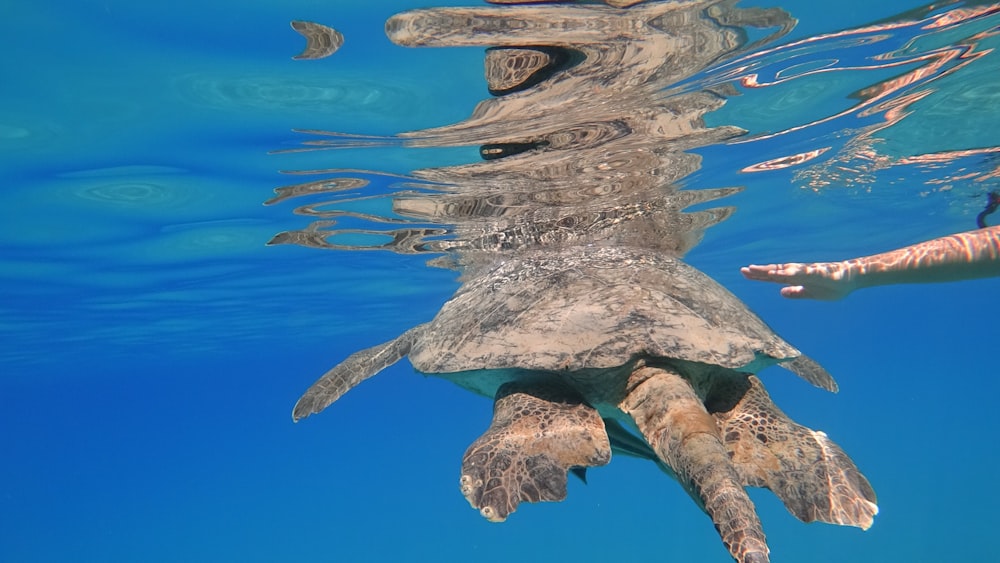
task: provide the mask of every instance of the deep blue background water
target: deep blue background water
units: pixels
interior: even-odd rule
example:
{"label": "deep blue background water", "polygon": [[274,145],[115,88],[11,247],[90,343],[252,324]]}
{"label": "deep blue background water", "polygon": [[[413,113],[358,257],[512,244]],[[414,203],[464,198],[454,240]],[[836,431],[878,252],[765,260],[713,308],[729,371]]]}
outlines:
{"label": "deep blue background water", "polygon": [[[727,561],[727,556],[706,516],[651,464],[623,458],[590,473],[589,485],[574,481],[564,503],[524,506],[503,525],[489,524],[467,506],[457,487],[460,454],[489,423],[490,404],[443,381],[416,375],[405,361],[362,385],[322,415],[294,426],[290,406],[313,380],[352,351],[375,344],[430,318],[457,286],[454,273],[424,267],[424,257],[263,246],[276,232],[304,226],[288,206],[262,207],[274,187],[290,182],[277,170],[346,167],[397,172],[469,161],[474,149],[389,149],[267,155],[302,142],[294,127],[385,135],[459,121],[484,97],[481,49],[403,49],[390,44],[381,31],[386,17],[405,8],[472,2],[411,0],[246,2],[208,0],[153,4],[113,1],[19,3],[0,7],[0,179],[0,561],[553,561]],[[940,168],[892,167],[867,186],[806,190],[793,169],[741,175],[741,167],[831,140],[856,122],[816,128],[771,144],[762,141],[703,149],[705,168],[687,181],[693,188],[745,184],[735,217],[710,231],[687,259],[725,284],[783,335],[838,376],[842,392],[828,395],[774,369],[762,373],[775,401],[801,423],[825,431],[851,455],[878,491],[881,511],[870,531],[798,523],[767,490],[754,492],[775,561],[995,561],[997,435],[995,356],[996,280],[870,289],[835,304],[781,300],[775,286],[744,281],[737,272],[744,263],[848,258],[971,228],[990,182],[928,182],[991,166],[977,159]],[[883,152],[897,156],[997,145],[999,73],[991,53],[939,82],[906,119],[881,134]],[[744,93],[710,119],[759,133],[810,121],[850,106],[849,93],[876,80],[848,73]],[[801,21],[784,43],[885,19],[919,5],[913,2],[841,2],[824,6],[798,0],[782,4]],[[324,61],[291,61],[303,42],[286,24],[294,18],[332,24],[347,36],[343,49]]]}

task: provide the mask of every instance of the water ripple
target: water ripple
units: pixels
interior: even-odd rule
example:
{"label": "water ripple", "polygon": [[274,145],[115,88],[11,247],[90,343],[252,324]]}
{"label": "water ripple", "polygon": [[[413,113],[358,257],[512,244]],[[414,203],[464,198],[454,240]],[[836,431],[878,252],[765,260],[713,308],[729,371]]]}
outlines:
{"label": "water ripple", "polygon": [[102,203],[110,203],[115,205],[140,207],[170,205],[184,199],[183,195],[166,185],[149,182],[124,181],[120,182],[97,185],[85,186],[75,189],[73,194],[82,199]]}
{"label": "water ripple", "polygon": [[388,111],[403,111],[407,108],[417,108],[419,100],[414,99],[413,91],[398,83],[384,82],[361,77],[334,77],[325,79],[305,80],[300,75],[280,76],[275,74],[227,76],[196,74],[188,74],[175,79],[174,88],[182,98],[195,105],[224,109],[293,111],[302,112],[362,112],[376,114]]}

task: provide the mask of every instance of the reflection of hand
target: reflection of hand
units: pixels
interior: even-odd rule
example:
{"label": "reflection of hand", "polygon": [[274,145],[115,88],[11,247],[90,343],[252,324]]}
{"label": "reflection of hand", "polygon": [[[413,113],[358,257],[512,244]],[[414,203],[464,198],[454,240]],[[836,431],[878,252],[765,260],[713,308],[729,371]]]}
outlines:
{"label": "reflection of hand", "polygon": [[747,279],[787,284],[781,290],[781,295],[787,298],[798,299],[838,300],[844,297],[854,289],[842,263],[834,262],[830,263],[814,263],[810,264],[796,263],[761,265],[752,265],[741,268],[741,272]]}

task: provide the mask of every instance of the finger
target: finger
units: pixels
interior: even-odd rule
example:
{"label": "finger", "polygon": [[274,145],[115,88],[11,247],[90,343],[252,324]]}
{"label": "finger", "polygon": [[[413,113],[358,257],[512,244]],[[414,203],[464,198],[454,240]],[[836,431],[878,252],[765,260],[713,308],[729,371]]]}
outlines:
{"label": "finger", "polygon": [[783,273],[778,265],[772,265],[762,266],[752,265],[740,269],[741,273],[748,279],[760,281],[780,281]]}
{"label": "finger", "polygon": [[740,269],[745,270],[753,272],[764,272],[782,269],[783,265],[775,264],[761,265],[751,264]]}
{"label": "finger", "polygon": [[780,293],[783,297],[791,299],[802,299],[809,298],[810,296],[807,290],[802,286],[786,286],[781,289]]}

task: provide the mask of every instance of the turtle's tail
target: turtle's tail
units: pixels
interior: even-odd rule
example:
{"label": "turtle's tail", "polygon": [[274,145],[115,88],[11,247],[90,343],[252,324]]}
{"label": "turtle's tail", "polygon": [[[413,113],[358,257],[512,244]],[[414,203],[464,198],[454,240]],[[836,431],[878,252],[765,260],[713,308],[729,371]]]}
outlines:
{"label": "turtle's tail", "polygon": [[769,550],[756,510],[727,454],[714,419],[707,411],[689,383],[680,375],[664,368],[641,367],[631,375],[621,409],[631,415],[642,433],[661,459],[671,468],[678,479],[711,517],[723,542],[738,563],[767,563]]}
{"label": "turtle's tail", "polygon": [[323,410],[360,382],[376,374],[395,363],[408,354],[416,337],[423,325],[419,325],[405,332],[394,340],[354,353],[321,377],[300,397],[293,409],[292,418],[296,421]]}

